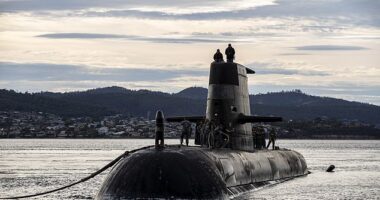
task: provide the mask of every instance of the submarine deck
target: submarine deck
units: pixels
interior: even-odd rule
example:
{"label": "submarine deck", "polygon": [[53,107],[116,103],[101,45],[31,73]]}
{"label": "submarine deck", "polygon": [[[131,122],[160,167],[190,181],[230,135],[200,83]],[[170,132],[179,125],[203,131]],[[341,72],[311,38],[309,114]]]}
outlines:
{"label": "submarine deck", "polygon": [[271,181],[280,181],[308,174],[306,163],[302,155],[297,152],[288,149],[272,150],[259,150],[251,152],[227,149],[211,149],[194,146],[189,147],[177,145],[168,145],[160,148],[153,147],[138,151],[123,159],[112,169],[98,195],[98,199],[108,199],[104,197],[132,199],[137,197],[142,198],[166,198],[169,194],[175,198],[192,199],[225,199],[229,196],[246,191]]}

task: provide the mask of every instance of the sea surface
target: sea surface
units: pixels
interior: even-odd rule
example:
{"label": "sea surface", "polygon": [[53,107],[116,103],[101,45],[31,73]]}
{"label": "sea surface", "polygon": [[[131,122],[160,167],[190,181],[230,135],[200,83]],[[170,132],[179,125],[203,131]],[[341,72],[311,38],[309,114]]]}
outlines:
{"label": "sea surface", "polygon": [[[125,151],[153,144],[155,140],[149,139],[0,139],[0,197],[31,194],[59,187],[78,180],[99,169]],[[380,141],[360,140],[277,140],[279,146],[296,150],[304,155],[311,172],[308,176],[257,189],[241,195],[234,199],[372,199],[380,199]],[[93,199],[97,192],[108,171],[106,171],[93,179],[65,190],[33,199]],[[331,163],[336,166],[335,172],[331,173],[324,172]],[[166,143],[177,144],[179,140],[166,140]]]}

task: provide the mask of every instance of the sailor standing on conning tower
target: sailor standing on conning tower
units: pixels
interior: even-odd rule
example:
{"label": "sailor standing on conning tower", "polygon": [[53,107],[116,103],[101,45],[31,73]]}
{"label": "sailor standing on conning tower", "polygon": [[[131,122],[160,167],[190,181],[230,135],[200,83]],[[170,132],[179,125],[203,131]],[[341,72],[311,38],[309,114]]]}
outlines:
{"label": "sailor standing on conning tower", "polygon": [[218,48],[217,51],[214,55],[214,57],[213,57],[215,62],[223,62],[224,60],[223,59],[223,55]]}
{"label": "sailor standing on conning tower", "polygon": [[232,44],[228,44],[228,46],[225,51],[226,56],[227,58],[227,62],[233,62],[234,58],[235,52],[234,48],[230,45]]}

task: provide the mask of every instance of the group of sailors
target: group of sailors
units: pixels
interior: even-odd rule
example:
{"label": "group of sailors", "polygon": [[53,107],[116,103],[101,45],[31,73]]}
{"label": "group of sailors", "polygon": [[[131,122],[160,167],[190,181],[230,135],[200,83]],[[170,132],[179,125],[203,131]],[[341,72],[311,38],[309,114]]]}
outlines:
{"label": "group of sailors", "polygon": [[[201,121],[196,123],[195,130],[195,144],[198,144],[206,146],[210,148],[226,148],[229,143],[229,132],[222,124],[217,122],[217,120],[204,120],[206,121]],[[191,136],[192,131],[193,133],[193,129],[190,122],[186,120],[182,122],[181,121],[182,127],[180,142],[182,146],[185,140],[187,147],[189,143],[189,139]]]}
{"label": "group of sailors", "polygon": [[198,122],[196,125],[195,140],[195,144],[199,144],[211,148],[224,148],[228,147],[229,143],[229,136],[231,132],[231,131],[223,126],[223,124],[219,123],[217,119],[213,119],[215,120],[206,120],[202,122]]}
{"label": "group of sailors", "polygon": [[[230,143],[229,142],[229,136],[232,131],[226,128],[220,123],[216,120],[207,120],[201,121],[196,123],[195,130],[195,144],[199,144],[211,148],[224,148],[229,147]],[[252,130],[254,149],[268,149],[271,145],[273,150],[275,150],[276,133],[275,129],[271,129],[269,133],[269,141],[267,145],[265,138],[265,132],[264,128],[259,126],[260,127],[253,127]],[[192,123],[186,120],[181,123],[182,125],[182,129],[180,142],[182,146],[185,140],[186,146],[190,145],[189,144],[189,140],[193,131]]]}
{"label": "group of sailors", "polygon": [[262,149],[269,148],[271,144],[272,145],[272,149],[275,150],[276,133],[275,129],[271,129],[269,133],[269,140],[268,144],[266,144],[265,135],[265,131],[263,127],[253,127],[252,130],[252,132],[254,144],[255,149]]}
{"label": "group of sailors", "polygon": [[[228,44],[228,46],[225,51],[226,56],[227,60],[227,62],[233,62],[233,61],[235,57],[235,49],[230,45],[232,44]],[[223,55],[218,48],[217,51],[214,55],[214,57],[213,57],[215,62],[224,62]]]}

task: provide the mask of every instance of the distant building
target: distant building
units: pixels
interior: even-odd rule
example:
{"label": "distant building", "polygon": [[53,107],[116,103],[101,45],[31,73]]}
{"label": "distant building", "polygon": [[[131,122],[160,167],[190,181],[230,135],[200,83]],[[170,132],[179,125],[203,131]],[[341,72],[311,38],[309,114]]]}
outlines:
{"label": "distant building", "polygon": [[109,128],[107,127],[102,127],[98,129],[98,134],[101,135],[107,135],[109,131]]}

